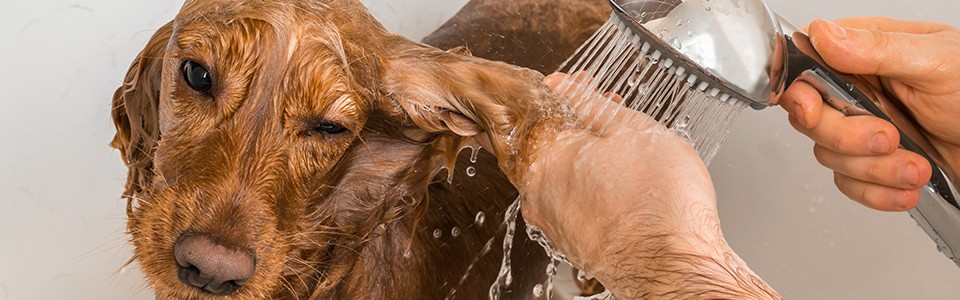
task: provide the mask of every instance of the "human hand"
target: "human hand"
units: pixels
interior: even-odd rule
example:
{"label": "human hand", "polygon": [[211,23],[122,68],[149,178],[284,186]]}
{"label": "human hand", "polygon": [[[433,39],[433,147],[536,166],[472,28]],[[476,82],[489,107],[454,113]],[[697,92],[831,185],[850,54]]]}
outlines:
{"label": "human hand", "polygon": [[[854,18],[830,22],[816,19],[809,27],[811,42],[827,64],[838,71],[852,74],[867,75],[868,80],[876,82],[898,98],[923,129],[924,133],[954,173],[960,172],[960,31],[947,25],[929,22],[903,21],[885,18]],[[866,206],[883,211],[904,211],[916,206],[920,191],[930,178],[931,168],[928,162],[918,154],[898,148],[900,136],[893,124],[873,116],[847,116],[824,104],[819,92],[807,84],[799,82],[792,85],[781,98],[781,105],[790,115],[789,119],[794,128],[817,142],[813,152],[820,163],[835,171],[835,183],[844,194]]]}
{"label": "human hand", "polygon": [[[652,236],[682,233],[675,231],[697,230],[689,225],[708,223],[713,226],[708,233],[713,234],[718,224],[713,186],[705,167],[691,146],[646,115],[624,110],[618,119],[614,121],[599,135],[592,129],[571,128],[557,132],[552,138],[542,139],[538,149],[544,149],[531,164],[528,178],[521,188],[525,197],[522,207],[525,220],[541,228],[571,261],[589,270],[590,261],[582,257],[604,257],[605,247],[626,240],[628,236]],[[565,75],[555,74],[546,78],[545,83],[557,92]],[[597,96],[582,99],[596,103],[592,107],[599,107],[607,101],[604,97]]]}
{"label": "human hand", "polygon": [[[524,196],[521,208],[525,221],[542,229],[558,249],[576,266],[592,275],[620,298],[638,298],[642,291],[646,296],[664,295],[731,296],[735,295],[766,296],[757,298],[775,298],[776,294],[751,272],[728,246],[721,233],[714,189],[707,170],[697,154],[689,144],[648,116],[624,109],[599,135],[595,128],[558,130],[552,135],[538,140],[536,156],[518,187]],[[561,84],[566,75],[554,74],[544,80],[555,91],[562,92]],[[583,99],[594,102],[584,107],[604,107],[610,97],[596,96]],[[590,120],[597,115],[605,121],[611,109],[595,109],[582,119]]]}

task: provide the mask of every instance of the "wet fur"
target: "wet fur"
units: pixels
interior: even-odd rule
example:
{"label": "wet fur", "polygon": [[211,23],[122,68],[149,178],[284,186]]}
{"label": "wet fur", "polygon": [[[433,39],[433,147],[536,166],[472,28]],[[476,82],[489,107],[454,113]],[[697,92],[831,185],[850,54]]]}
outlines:
{"label": "wet fur", "polygon": [[[550,99],[538,72],[467,56],[461,50],[445,52],[387,33],[357,1],[189,0],[175,19],[158,30],[133,64],[114,97],[112,114],[118,131],[111,145],[117,148],[129,169],[124,196],[128,198],[128,231],[135,247],[134,256],[159,299],[205,299],[214,297],[179,282],[173,257],[173,245],[183,232],[212,235],[219,243],[256,254],[257,274],[232,297],[239,299],[285,298],[338,299],[441,299],[455,289],[457,298],[484,298],[500,267],[503,211],[518,195],[497,165],[509,172],[525,161],[521,148],[507,139],[543,120],[544,103],[529,99]],[[479,56],[550,71],[606,18],[605,1],[474,1],[426,41],[444,49],[464,44]],[[540,247],[519,233],[513,255],[515,283],[505,297],[527,298],[533,285],[542,281],[546,260]],[[214,73],[215,87],[212,98],[189,89],[178,72],[183,58],[200,62]],[[467,178],[462,170],[471,163],[458,151],[477,134],[489,135],[500,160],[481,150],[475,177]],[[345,134],[329,135],[311,132],[312,125],[330,121],[349,129]],[[474,216],[482,210],[488,217],[483,225],[474,225]],[[480,253],[491,238],[494,246],[487,254]],[[454,226],[462,230],[460,237],[450,237]],[[438,240],[432,236],[438,227],[445,234]],[[504,22],[480,23],[494,16]],[[448,183],[448,173],[442,167],[455,169]],[[464,285],[459,284],[462,275],[470,274]],[[556,22],[566,22],[569,32]],[[478,258],[471,272],[466,269]]]}

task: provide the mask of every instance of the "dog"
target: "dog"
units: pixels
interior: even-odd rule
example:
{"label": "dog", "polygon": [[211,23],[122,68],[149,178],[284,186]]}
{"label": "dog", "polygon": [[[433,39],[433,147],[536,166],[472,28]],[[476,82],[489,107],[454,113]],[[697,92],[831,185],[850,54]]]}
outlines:
{"label": "dog", "polygon": [[[423,41],[444,51],[388,33],[357,0],[187,0],[176,18],[159,29],[132,64],[123,82],[114,95],[112,116],[118,131],[110,145],[118,149],[129,171],[123,196],[127,199],[128,233],[134,246],[133,256],[159,299],[398,299],[485,298],[501,267],[504,211],[519,195],[506,176],[523,168],[523,142],[544,119],[552,95],[541,83],[542,73],[552,71],[609,16],[606,0],[474,0],[445,25]],[[542,249],[524,235],[521,220],[511,256],[513,282],[501,297],[527,299],[533,286],[544,281],[547,261]],[[467,146],[477,150],[477,140],[486,140],[487,147],[473,155],[459,155]],[[469,166],[476,174],[462,171]]]}

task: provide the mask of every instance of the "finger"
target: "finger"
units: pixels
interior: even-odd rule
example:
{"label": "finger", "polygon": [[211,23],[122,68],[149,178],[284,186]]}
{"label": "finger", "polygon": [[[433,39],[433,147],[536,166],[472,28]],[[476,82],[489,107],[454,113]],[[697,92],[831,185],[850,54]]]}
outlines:
{"label": "finger", "polygon": [[848,176],[839,173],[835,173],[835,184],[842,193],[848,197],[866,206],[877,210],[886,211],[905,211],[914,207],[919,200],[920,194],[920,190],[914,190],[898,189],[858,180]]}
{"label": "finger", "polygon": [[929,36],[896,32],[886,32],[844,27],[824,20],[815,20],[810,26],[810,36],[812,44],[827,64],[839,71],[854,74],[862,74],[877,75],[912,81],[919,81],[935,79],[942,76],[944,64],[943,57],[956,57],[947,51],[957,52],[949,47],[944,47],[943,42]]}
{"label": "finger", "polygon": [[599,132],[611,125],[628,123],[639,128],[645,128],[651,126],[650,118],[643,114],[621,106],[623,99],[619,94],[609,92],[601,94],[593,89],[590,85],[593,79],[581,71],[572,75],[561,73],[551,74],[544,79],[544,83],[551,88],[554,92],[564,96],[574,109],[580,114],[582,123],[588,128],[595,132]]}
{"label": "finger", "polygon": [[794,117],[790,116],[790,123],[796,130],[809,137],[816,143],[828,149],[848,155],[868,156],[889,154],[895,151],[899,144],[899,134],[896,128],[890,123],[873,116],[846,116],[829,106],[821,106],[821,120],[814,128],[806,128]]}
{"label": "finger", "polygon": [[807,83],[798,81],[791,85],[780,99],[780,106],[798,121],[804,127],[809,129],[818,126],[822,118],[823,100],[819,92]]}
{"label": "finger", "polygon": [[946,24],[926,21],[919,21],[901,20],[884,17],[855,17],[836,20],[833,22],[840,26],[874,31],[907,33],[916,34],[929,34],[951,29],[952,27]]}
{"label": "finger", "polygon": [[882,156],[852,156],[839,153],[828,149],[817,144],[814,148],[814,154],[817,160],[826,167],[847,176],[858,180],[899,189],[920,189],[929,181],[931,174],[931,168],[927,160],[918,154],[904,149],[898,149],[891,154]]}

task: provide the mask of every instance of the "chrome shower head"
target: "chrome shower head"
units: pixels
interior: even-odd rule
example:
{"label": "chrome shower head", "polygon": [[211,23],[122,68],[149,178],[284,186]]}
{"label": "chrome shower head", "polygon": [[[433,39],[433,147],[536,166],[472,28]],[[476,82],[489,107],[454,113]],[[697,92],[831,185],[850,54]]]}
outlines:
{"label": "chrome shower head", "polygon": [[924,193],[917,207],[909,213],[937,244],[940,251],[960,266],[960,207],[957,187],[960,183],[960,176],[949,169],[915,122],[897,109],[896,99],[881,88],[873,85],[861,77],[837,72],[824,63],[804,33],[773,12],[760,0],[609,0],[616,18],[658,56],[664,56],[682,74],[692,74],[699,83],[698,89],[723,102],[744,101],[757,110],[777,104],[781,95],[792,84],[797,81],[808,83],[818,90],[826,103],[847,115],[872,115],[889,121],[898,127],[901,137],[901,147],[920,154],[929,160],[933,168],[930,181],[926,186],[929,194]]}
{"label": "chrome shower head", "polygon": [[762,1],[744,0],[657,0],[653,1],[635,0],[610,0],[614,13],[636,33],[658,38],[649,40],[670,58],[689,66],[692,71],[703,74],[699,77],[713,82],[721,92],[750,103],[756,108],[758,104],[767,104],[772,92],[778,89],[773,86],[778,80],[771,80],[779,54],[773,38],[780,32],[780,24]]}

